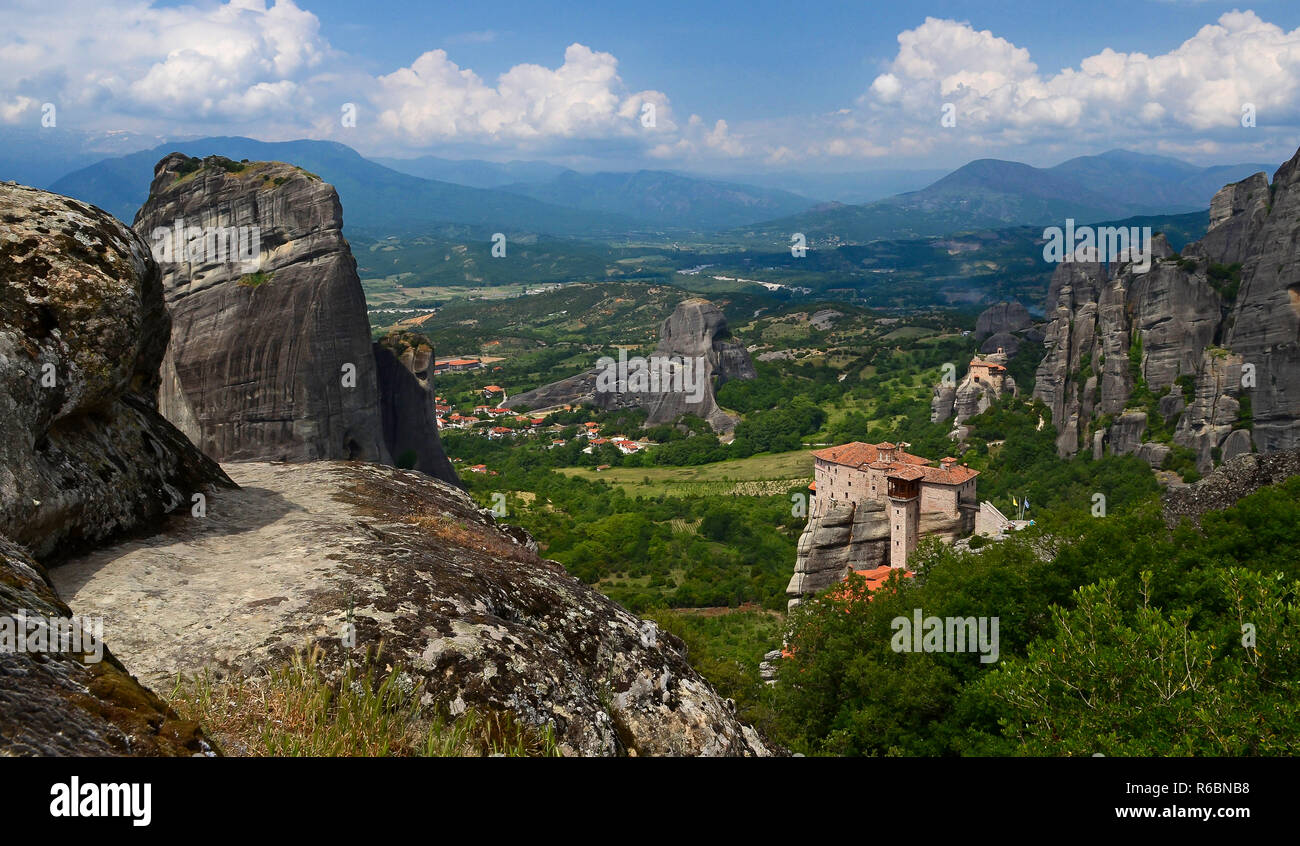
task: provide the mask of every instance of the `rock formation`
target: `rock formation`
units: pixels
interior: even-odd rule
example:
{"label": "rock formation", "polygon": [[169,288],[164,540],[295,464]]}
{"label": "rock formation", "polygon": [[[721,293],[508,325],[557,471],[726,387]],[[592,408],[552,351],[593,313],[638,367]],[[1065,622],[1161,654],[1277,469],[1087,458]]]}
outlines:
{"label": "rock formation", "polygon": [[1208,234],[1175,256],[1162,236],[1155,236],[1149,271],[1124,260],[1109,266],[1084,261],[1062,264],[1053,275],[1049,293],[1045,356],[1038,370],[1034,395],[1051,409],[1061,456],[1073,455],[1084,444],[1119,454],[1137,452],[1155,440],[1192,449],[1203,474],[1227,453],[1255,449],[1264,452],[1300,447],[1300,268],[1292,244],[1300,231],[1300,154],[1278,169],[1271,189],[1262,173],[1224,188],[1213,198]]}
{"label": "rock formation", "polygon": [[[174,152],[158,162],[148,200],[135,219],[134,230],[150,242],[161,267],[164,295],[175,326],[164,363],[159,402],[162,412],[208,455],[218,461],[352,459],[392,464],[395,445],[384,436],[401,437],[401,452],[415,451],[419,467],[456,483],[436,436],[436,423],[420,389],[388,365],[381,380],[355,261],[342,234],[342,212],[335,188],[299,168],[278,162],[238,163],[216,156],[199,161]],[[383,396],[384,388],[399,392],[396,396]]]}
{"label": "rock formation", "polygon": [[[13,624],[18,614],[68,622],[73,614],[51,587],[44,565],[115,536],[145,530],[175,508],[188,514],[194,494],[209,496],[233,483],[157,412],[154,400],[169,327],[157,269],[145,243],[106,213],[70,199],[11,184],[0,186],[0,499],[0,617]],[[32,652],[0,650],[0,755],[189,755],[212,751],[199,727],[181,720],[158,697],[141,687],[107,650],[99,662],[85,662],[75,650]]]}
{"label": "rock formation", "polygon": [[982,341],[993,335],[1001,333],[1010,334],[1030,328],[1033,324],[1033,320],[1027,309],[1018,302],[1003,302],[991,306],[980,314],[977,319],[975,335],[977,341]]}
{"label": "rock formation", "polygon": [[1300,450],[1287,450],[1264,455],[1247,454],[1230,458],[1195,484],[1170,487],[1163,496],[1163,513],[1166,522],[1171,529],[1185,518],[1197,524],[1204,513],[1229,508],[1242,498],[1264,487],[1281,483],[1293,476],[1300,475]]}
{"label": "rock formation", "polygon": [[142,240],[105,213],[63,197],[10,184],[0,185],[0,401],[0,533],[27,547],[39,561],[55,560],[110,536],[146,525],[227,479],[216,464],[206,459],[157,412],[154,399],[169,328],[157,270]]}
{"label": "rock formation", "polygon": [[715,397],[715,390],[730,379],[754,379],[757,374],[745,346],[731,338],[724,315],[714,304],[700,297],[680,302],[661,327],[659,344],[651,357],[703,361],[704,373],[696,376],[704,380],[703,394],[697,402],[686,390],[637,391],[633,390],[609,391],[601,390],[597,380],[601,371],[595,368],[564,380],[512,397],[510,403],[513,408],[535,409],[567,404],[589,403],[602,408],[641,407],[647,410],[649,424],[671,423],[684,414],[692,414],[707,420],[716,432],[733,430],[738,419],[719,409]]}
{"label": "rock formation", "polygon": [[[827,508],[824,513],[812,515],[799,539],[794,573],[786,589],[791,610],[806,599],[846,578],[851,570],[872,569],[889,563],[890,528],[888,510],[883,502],[865,500],[840,502]],[[951,517],[939,512],[921,512],[919,519],[919,535],[936,537],[950,543],[971,530],[973,517]]]}
{"label": "rock formation", "polygon": [[[510,711],[528,725],[553,725],[564,755],[767,755],[772,750],[687,663],[681,641],[627,611],[536,554],[536,546],[524,531],[502,526],[460,490],[426,476],[372,464],[316,462],[307,464],[242,463],[229,467],[242,489],[215,496],[205,521],[180,521],[159,535],[102,549],[56,570],[53,578],[76,608],[108,616],[123,656],[148,681],[159,684],[204,667],[252,674],[283,662],[295,650],[318,645],[331,672],[348,656],[359,657],[382,642],[385,659],[424,679],[429,709]],[[355,646],[343,642],[349,616],[355,628]]]}
{"label": "rock formation", "polygon": [[[156,694],[140,685],[107,649],[98,661],[81,659],[84,654],[69,650],[41,653],[0,651],[0,756],[186,756],[216,752],[198,724],[180,719]],[[73,622],[73,613],[51,588],[46,571],[20,547],[0,535],[0,618],[14,621],[40,619]]]}
{"label": "rock formation", "polygon": [[[931,422],[941,422],[953,417],[954,427],[960,427],[964,422],[988,409],[998,397],[1009,394],[1015,396],[1018,390],[1014,379],[1005,370],[1009,356],[1000,349],[972,361],[961,381],[955,385],[941,383],[934,388],[931,405]],[[986,366],[991,364],[997,367],[992,369]]]}
{"label": "rock formation", "polygon": [[373,345],[379,384],[384,441],[397,466],[418,470],[427,474],[460,485],[459,480],[442,447],[437,426],[432,374],[433,349],[426,338],[413,332],[391,332]]}

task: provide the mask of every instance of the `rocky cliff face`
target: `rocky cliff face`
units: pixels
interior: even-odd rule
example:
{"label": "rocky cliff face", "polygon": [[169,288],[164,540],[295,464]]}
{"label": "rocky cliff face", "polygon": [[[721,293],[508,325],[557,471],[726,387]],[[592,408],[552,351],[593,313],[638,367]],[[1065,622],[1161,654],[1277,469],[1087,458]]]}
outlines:
{"label": "rocky cliff face", "polygon": [[[459,485],[438,438],[430,381],[398,363],[384,346],[372,346],[364,296],[349,247],[342,235],[342,211],[334,188],[302,169],[279,162],[238,163],[219,157],[192,159],[177,153],[165,157],[156,167],[149,200],[138,214],[133,228],[150,243],[162,269],[164,295],[175,326],[163,365],[159,404],[163,413],[210,456],[219,461],[267,459],[298,461],[338,458],[390,463],[413,456],[415,468]],[[255,231],[255,249],[239,251],[246,243]]]}
{"label": "rocky cliff face", "polygon": [[40,560],[54,560],[120,532],[133,530],[182,505],[188,508],[193,495],[228,481],[217,465],[205,458],[157,413],[154,398],[169,327],[157,270],[144,243],[104,212],[63,197],[15,185],[0,185],[0,490],[0,533],[27,547]]}
{"label": "rocky cliff face", "polygon": [[882,502],[846,502],[829,507],[823,514],[812,516],[799,539],[794,573],[786,589],[790,607],[844,579],[852,569],[870,569],[888,563],[890,530],[887,510]]}
{"label": "rocky cliff face", "polygon": [[[166,513],[179,509],[188,515],[193,495],[211,496],[233,483],[157,412],[154,399],[169,326],[157,270],[144,243],[106,213],[69,199],[9,183],[0,187],[0,618],[13,621],[18,615],[67,622],[73,614],[51,587],[43,563],[55,562],[116,535],[149,529]],[[0,652],[0,755],[196,754],[211,750],[198,726],[183,722],[153,694],[139,685],[109,651],[97,662],[82,660],[87,651],[11,651],[13,643]]]}
{"label": "rocky cliff face", "polygon": [[1089,262],[1063,263],[1053,275],[1048,301],[1047,351],[1037,373],[1035,396],[1047,403],[1059,432],[1058,451],[1064,457],[1091,443],[1095,452],[1163,454],[1154,441],[1191,448],[1203,473],[1218,460],[1250,448],[1268,452],[1300,446],[1300,271],[1293,246],[1300,231],[1300,154],[1277,171],[1271,191],[1263,173],[1224,188],[1212,199],[1210,228],[1205,238],[1174,256],[1162,236],[1155,237],[1152,266],[1145,272],[1126,261],[1109,266]]}
{"label": "rocky cliff face", "polygon": [[[884,502],[861,501],[838,503],[811,517],[799,539],[794,574],[786,589],[791,610],[806,599],[846,578],[851,570],[872,569],[889,563],[890,526],[888,513]],[[939,512],[921,512],[919,519],[919,537],[935,536],[951,543],[973,529],[973,514],[950,518]]]}
{"label": "rocky cliff face", "polygon": [[[122,655],[148,681],[161,684],[204,667],[254,674],[309,646],[320,646],[328,669],[382,644],[385,658],[424,678],[429,709],[509,711],[529,725],[553,725],[564,755],[766,755],[772,751],[687,664],[682,643],[569,576],[559,564],[539,558],[531,538],[521,530],[502,526],[460,490],[418,473],[353,462],[316,462],[302,465],[246,463],[230,466],[242,489],[217,495],[204,521],[178,520],[158,535],[104,548],[54,571],[55,581],[74,606],[107,616]],[[355,627],[354,645],[343,638],[349,615]]]}
{"label": "rocky cliff face", "polygon": [[[239,164],[215,157],[200,161],[176,153],[158,162],[148,201],[136,217],[134,229],[151,244],[162,269],[163,290],[175,326],[163,368],[160,407],[205,453],[217,460],[276,459],[294,461],[341,458],[388,462],[391,458],[381,436],[379,388],[362,293],[351,254],[341,232],[342,214],[336,191],[320,179],[288,164],[274,163]],[[237,231],[244,226],[246,245],[255,231],[258,243],[243,254],[221,253],[216,233]]]}
{"label": "rocky cliff face", "polygon": [[589,403],[603,408],[638,407],[647,409],[649,424],[670,423],[684,414],[692,414],[707,420],[716,432],[734,430],[737,419],[718,408],[715,390],[730,379],[753,379],[757,375],[747,350],[730,336],[724,314],[714,304],[699,297],[680,302],[661,327],[660,340],[653,357],[679,357],[684,360],[703,362],[704,373],[693,374],[703,380],[703,392],[697,400],[689,392],[676,390],[644,391],[629,390],[602,391],[599,384],[599,370],[594,369],[511,398],[510,407],[531,409],[578,403]]}
{"label": "rocky cliff face", "polygon": [[1010,334],[1030,328],[1033,324],[1032,317],[1026,308],[1018,302],[1003,302],[991,306],[978,316],[975,330],[976,340],[983,341],[991,336],[1002,333]]}
{"label": "rocky cliff face", "polygon": [[460,481],[442,447],[438,431],[431,369],[433,350],[427,339],[415,333],[391,332],[373,345],[379,384],[384,443],[398,466],[416,470],[458,485]]}

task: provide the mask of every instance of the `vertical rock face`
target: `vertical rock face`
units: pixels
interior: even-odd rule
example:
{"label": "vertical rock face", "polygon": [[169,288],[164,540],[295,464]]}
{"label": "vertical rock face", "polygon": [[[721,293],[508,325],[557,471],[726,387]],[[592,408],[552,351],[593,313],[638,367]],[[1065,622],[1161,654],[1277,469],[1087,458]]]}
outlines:
{"label": "vertical rock face", "polygon": [[692,298],[680,303],[662,325],[656,355],[703,361],[706,369],[704,376],[705,387],[703,399],[695,404],[683,393],[669,392],[643,395],[638,403],[648,409],[647,422],[652,424],[672,422],[683,414],[690,413],[707,420],[714,429],[720,431],[733,429],[737,421],[718,407],[714,393],[727,381],[734,379],[755,379],[757,374],[746,348],[731,337],[725,317],[717,306],[703,298]]}
{"label": "vertical rock face", "polygon": [[[40,620],[69,627],[73,613],[55,593],[42,562],[54,562],[120,533],[151,528],[168,511],[189,507],[192,495],[234,486],[221,470],[159,414],[154,404],[169,326],[156,267],[145,244],[108,214],[67,198],[11,184],[0,185],[0,618],[6,619],[9,637],[15,637],[19,619]],[[0,651],[0,755],[189,755],[211,750],[199,726],[181,720],[155,695],[138,684],[112,655],[83,641],[80,648],[15,649],[12,642]]]}
{"label": "vertical rock face", "polygon": [[459,486],[461,482],[442,448],[437,426],[435,395],[431,379],[432,347],[425,338],[415,333],[393,332],[374,344],[374,353],[379,382],[384,444],[398,466],[419,471]]}
{"label": "vertical rock face", "polygon": [[1259,195],[1243,214],[1252,216],[1246,228],[1248,249],[1243,253],[1240,290],[1229,320],[1223,345],[1243,358],[1243,366],[1253,366],[1253,384],[1242,386],[1252,403],[1254,443],[1259,450],[1268,452],[1300,448],[1300,261],[1296,246],[1300,231],[1300,152],[1275,173],[1270,209],[1261,215],[1258,204],[1264,201],[1264,190],[1257,184],[1251,189]]}
{"label": "vertical rock face", "polygon": [[[173,321],[172,339],[163,366],[159,408],[205,452],[217,461],[265,459],[296,461],[338,458],[390,463],[391,457],[382,437],[379,384],[363,296],[351,251],[341,233],[342,213],[336,191],[319,178],[286,163],[235,163],[217,156],[199,161],[174,152],[158,163],[147,203],[137,215],[134,228],[152,247],[162,269],[163,292]],[[238,233],[243,226],[243,254],[222,253],[219,233]]]}
{"label": "vertical rock face", "polygon": [[[1049,292],[1045,356],[1038,370],[1035,396],[1051,408],[1061,456],[1073,455],[1084,442],[1106,443],[1115,454],[1137,450],[1143,433],[1135,430],[1137,412],[1145,413],[1147,426],[1160,424],[1161,440],[1193,449],[1201,473],[1213,468],[1217,454],[1241,451],[1247,443],[1264,452],[1300,447],[1300,269],[1294,244],[1300,235],[1300,156],[1278,169],[1271,189],[1263,173],[1224,188],[1212,200],[1208,234],[1175,257],[1162,237],[1154,238],[1152,267],[1145,272],[1126,261],[1110,265],[1066,262],[1055,271]],[[1151,456],[1168,454],[1151,446],[1142,454]],[[1140,381],[1149,391],[1134,395]]]}
{"label": "vertical rock face", "polygon": [[[788,606],[791,610],[808,598],[844,579],[851,570],[871,569],[890,563],[890,519],[887,505],[881,501],[859,500],[840,502],[812,514],[798,542],[794,572],[787,586]],[[932,511],[920,513],[917,530],[922,537],[936,537],[951,543],[974,528],[975,516],[972,512],[954,517]]]}
{"label": "vertical rock face", "polygon": [[641,406],[648,411],[647,423],[671,423],[684,414],[692,414],[707,420],[715,431],[729,431],[735,427],[737,419],[718,408],[714,391],[728,380],[756,378],[757,374],[746,348],[730,336],[723,312],[708,300],[693,298],[679,303],[662,325],[659,344],[653,356],[702,362],[703,372],[694,375],[703,382],[703,391],[696,400],[689,391],[601,391],[597,368],[512,397],[511,407],[533,409],[573,403],[590,403],[604,408]]}
{"label": "vertical rock face", "polygon": [[888,563],[890,533],[888,513],[883,502],[867,501],[847,501],[828,507],[825,512],[812,515],[799,539],[794,573],[786,589],[790,608],[845,578],[851,569],[869,569]]}
{"label": "vertical rock face", "polygon": [[978,316],[975,331],[976,339],[981,341],[995,334],[1011,334],[1028,328],[1034,323],[1027,309],[1018,302],[1003,302],[991,306]]}

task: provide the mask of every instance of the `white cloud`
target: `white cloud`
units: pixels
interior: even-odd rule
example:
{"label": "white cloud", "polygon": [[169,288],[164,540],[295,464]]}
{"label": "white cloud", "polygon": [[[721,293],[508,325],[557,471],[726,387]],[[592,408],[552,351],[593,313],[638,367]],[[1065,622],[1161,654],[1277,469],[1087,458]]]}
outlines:
{"label": "white cloud", "polygon": [[36,100],[20,95],[15,97],[10,101],[0,101],[0,122],[7,123],[16,123],[30,112],[36,105]]}
{"label": "white cloud", "polygon": [[[37,125],[41,102],[56,103],[61,126],[138,131],[173,135],[241,132],[270,140],[303,136],[334,138],[367,151],[394,153],[437,151],[594,157],[613,151],[624,161],[646,157],[667,162],[879,162],[885,157],[1029,156],[1020,144],[1055,153],[1065,147],[1129,146],[1216,154],[1284,146],[1300,125],[1300,30],[1287,32],[1249,11],[1224,14],[1166,54],[1121,53],[1109,48],[1055,73],[1043,72],[1026,48],[963,22],[932,18],[898,36],[898,50],[856,101],[826,113],[740,123],[716,117],[678,120],[666,92],[636,89],[621,77],[617,57],[584,44],[570,44],[553,64],[519,64],[490,80],[457,63],[445,49],[429,50],[405,66],[372,74],[328,42],[315,15],[290,0],[232,0],[162,8],[150,0],[10,0],[0,38],[0,122]],[[430,36],[431,44],[489,43],[499,33],[487,31]],[[1259,126],[1248,133],[1238,126],[1243,103],[1254,104]],[[357,126],[343,128],[338,117],[343,103],[357,105]],[[939,127],[943,103],[956,106],[957,128]]]}
{"label": "white cloud", "polygon": [[[409,66],[380,77],[372,99],[381,127],[411,139],[511,139],[598,138],[673,130],[666,96],[654,90],[628,94],[618,72],[615,56],[574,43],[565,50],[563,63],[555,70],[534,64],[518,64],[500,76],[495,86],[487,84],[471,70],[458,67],[442,49],[425,52]],[[655,104],[655,126],[649,129],[640,122],[643,103]]]}
{"label": "white cloud", "polygon": [[1300,114],[1300,28],[1290,33],[1260,19],[1254,12],[1228,12],[1167,54],[1120,53],[1109,48],[1053,75],[1043,75],[1025,50],[987,31],[976,31],[967,23],[929,18],[920,26],[898,35],[899,51],[885,73],[878,75],[859,102],[866,110],[912,125],[938,127],[941,104],[951,101],[957,108],[959,136],[977,134],[989,138],[1046,138],[1067,130],[1101,138],[1119,131],[1131,138],[1173,131],[1213,131],[1239,128],[1243,103],[1254,103],[1262,121],[1295,124]]}
{"label": "white cloud", "polygon": [[139,0],[105,0],[92,4],[52,0],[19,0],[20,9],[6,14],[10,25],[0,43],[0,95],[22,96],[108,113],[178,118],[184,125],[209,120],[248,121],[297,109],[298,82],[332,55],[328,43],[320,36],[318,19],[289,0],[281,0],[268,7],[264,0],[235,0],[219,6],[158,8]]}

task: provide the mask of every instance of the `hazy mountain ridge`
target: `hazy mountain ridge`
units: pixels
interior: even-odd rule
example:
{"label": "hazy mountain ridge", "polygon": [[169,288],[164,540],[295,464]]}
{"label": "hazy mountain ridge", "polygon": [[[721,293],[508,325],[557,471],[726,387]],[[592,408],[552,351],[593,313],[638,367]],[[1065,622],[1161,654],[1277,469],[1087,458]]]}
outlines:
{"label": "hazy mountain ridge", "polygon": [[1138,216],[1197,211],[1205,207],[1205,198],[1224,184],[1275,166],[1244,163],[1203,168],[1175,159],[1114,150],[1099,156],[1078,157],[1051,168],[1036,168],[1022,163],[991,159],[973,161],[920,190],[862,205],[827,204],[802,213],[750,228],[738,228],[730,234],[752,241],[788,241],[793,233],[802,232],[811,244],[831,245],[889,238],[923,238],[979,229],[1060,223],[1070,217],[1082,224]]}
{"label": "hazy mountain ridge", "polygon": [[85,200],[129,222],[147,197],[154,163],[172,151],[198,157],[221,155],[234,160],[292,161],[326,180],[336,188],[348,213],[347,226],[374,231],[419,231],[440,227],[479,227],[488,235],[497,230],[509,234],[542,230],[553,234],[587,236],[621,233],[635,227],[634,221],[606,213],[595,214],[562,208],[513,194],[429,180],[400,173],[370,161],[346,145],[324,141],[263,142],[241,137],[217,137],[165,144],[133,154],[105,160],[56,180],[50,190]]}

